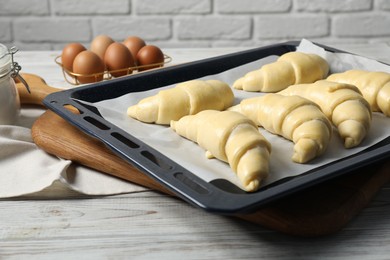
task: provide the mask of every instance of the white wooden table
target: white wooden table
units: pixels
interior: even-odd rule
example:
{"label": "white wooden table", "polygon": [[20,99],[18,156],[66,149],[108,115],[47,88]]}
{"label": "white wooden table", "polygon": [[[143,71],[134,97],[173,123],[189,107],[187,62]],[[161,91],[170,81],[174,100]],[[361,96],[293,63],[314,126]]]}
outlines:
{"label": "white wooden table", "polygon": [[[148,190],[142,192],[113,196],[88,197],[77,193],[57,184],[37,194],[11,199],[0,199],[0,259],[327,259],[331,258],[348,259],[390,259],[390,184],[384,187],[376,197],[374,201],[341,231],[333,235],[317,238],[301,238],[284,235],[238,219],[209,214],[175,198]],[[49,85],[56,87],[69,87],[64,81],[61,71],[53,61],[58,52],[19,52],[16,58],[25,72],[38,74],[46,80]],[[172,56],[174,64],[237,51],[239,49],[180,49],[170,49],[164,51]],[[366,56],[390,62],[390,48],[384,44],[366,45],[335,45],[333,46]]]}

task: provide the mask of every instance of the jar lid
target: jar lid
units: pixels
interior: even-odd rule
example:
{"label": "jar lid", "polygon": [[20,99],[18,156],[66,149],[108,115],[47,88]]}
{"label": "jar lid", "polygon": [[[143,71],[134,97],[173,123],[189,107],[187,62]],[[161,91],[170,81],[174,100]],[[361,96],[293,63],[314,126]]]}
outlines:
{"label": "jar lid", "polygon": [[1,44],[0,45],[0,78],[5,76],[9,73],[11,72],[11,57],[10,53],[8,49],[5,45]]}

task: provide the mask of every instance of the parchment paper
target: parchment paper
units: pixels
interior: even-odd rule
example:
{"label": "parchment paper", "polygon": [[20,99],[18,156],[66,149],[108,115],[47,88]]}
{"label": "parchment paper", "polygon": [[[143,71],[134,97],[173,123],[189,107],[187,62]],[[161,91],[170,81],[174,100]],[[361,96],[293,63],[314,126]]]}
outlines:
{"label": "parchment paper", "polygon": [[[173,85],[158,89],[136,93],[131,93],[114,99],[101,101],[93,104],[99,111],[105,119],[130,133],[152,147],[166,155],[174,161],[188,169],[206,181],[222,178],[226,179],[237,186],[243,188],[228,164],[215,159],[206,159],[204,150],[194,143],[179,136],[170,127],[143,123],[128,117],[126,113],[128,107],[137,103],[141,98],[157,94],[161,89],[174,87]],[[306,164],[299,164],[292,162],[291,158],[293,151],[293,143],[281,137],[269,133],[260,127],[259,131],[272,143],[272,148],[269,177],[264,181],[263,185],[267,185],[283,178],[298,175],[320,166],[361,151],[373,145],[389,136],[390,119],[379,113],[373,113],[373,120],[370,132],[360,146],[350,149],[345,149],[335,129],[331,142],[325,154]],[[302,41],[297,51],[318,54],[326,59],[330,65],[331,72],[338,72],[347,70],[352,68],[390,72],[390,68],[376,61],[362,57],[348,54],[331,53],[306,40]],[[272,56],[224,72],[216,75],[208,76],[201,79],[218,79],[232,85],[234,81],[248,72],[259,68],[264,64],[275,61],[277,57]],[[263,94],[259,93],[251,93],[237,90],[233,90],[235,95],[235,104],[239,103],[242,99]]]}

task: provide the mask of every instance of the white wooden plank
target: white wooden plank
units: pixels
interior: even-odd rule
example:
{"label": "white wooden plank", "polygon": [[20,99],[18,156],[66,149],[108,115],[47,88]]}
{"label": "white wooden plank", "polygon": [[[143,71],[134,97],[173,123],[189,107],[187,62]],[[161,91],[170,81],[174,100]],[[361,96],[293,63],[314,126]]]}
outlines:
{"label": "white wooden plank", "polygon": [[309,259],[334,257],[350,259],[356,257],[367,259],[388,258],[390,239],[390,220],[386,217],[390,214],[389,188],[379,193],[375,201],[343,230],[333,235],[321,238],[300,238],[284,235],[234,218],[214,215],[202,211],[174,198],[154,192],[146,192],[127,195],[105,197],[90,199],[40,200],[0,200],[2,210],[0,226],[1,256],[35,256],[40,259],[55,256],[63,259],[71,257],[93,257],[100,259],[112,256],[123,258],[129,257],[153,259],[189,259],[213,259],[283,258],[290,259],[296,257]]}

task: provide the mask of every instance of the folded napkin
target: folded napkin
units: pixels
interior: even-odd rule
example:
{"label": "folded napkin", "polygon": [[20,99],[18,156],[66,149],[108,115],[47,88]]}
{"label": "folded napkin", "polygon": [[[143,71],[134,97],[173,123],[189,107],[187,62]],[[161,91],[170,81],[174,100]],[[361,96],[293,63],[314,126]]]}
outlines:
{"label": "folded napkin", "polygon": [[14,125],[0,125],[0,198],[9,198],[38,192],[53,185],[54,183],[59,182],[71,189],[78,192],[89,195],[106,195],[135,192],[145,190],[145,188],[119,179],[80,165],[53,156],[38,148],[33,141],[31,135],[31,127],[36,118],[45,110],[41,109],[22,109],[18,122]]}

